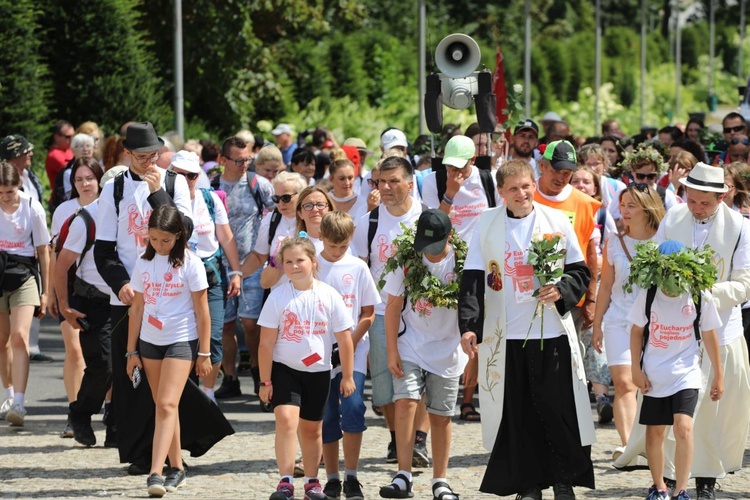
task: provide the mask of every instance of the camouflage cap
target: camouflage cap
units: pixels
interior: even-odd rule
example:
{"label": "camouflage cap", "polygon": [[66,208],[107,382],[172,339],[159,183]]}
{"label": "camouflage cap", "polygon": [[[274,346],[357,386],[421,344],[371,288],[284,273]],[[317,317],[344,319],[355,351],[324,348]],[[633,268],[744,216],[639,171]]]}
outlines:
{"label": "camouflage cap", "polygon": [[6,160],[11,160],[19,157],[33,150],[34,146],[23,136],[19,135],[10,135],[0,140],[0,158]]}

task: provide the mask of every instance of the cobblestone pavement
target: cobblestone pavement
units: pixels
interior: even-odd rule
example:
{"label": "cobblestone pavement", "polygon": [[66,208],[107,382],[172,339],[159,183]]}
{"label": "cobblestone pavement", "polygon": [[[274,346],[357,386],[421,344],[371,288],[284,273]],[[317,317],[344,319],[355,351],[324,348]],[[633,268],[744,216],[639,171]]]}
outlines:
{"label": "cobblestone pavement", "polygon": [[[119,464],[116,450],[103,448],[99,445],[90,449],[83,448],[71,439],[61,439],[59,433],[65,425],[65,401],[62,380],[62,344],[54,329],[45,326],[42,335],[42,349],[59,360],[52,363],[32,365],[28,399],[29,414],[24,428],[10,428],[4,423],[0,424],[0,498],[48,497],[71,498],[94,497],[146,497],[145,476],[127,476],[124,464]],[[267,499],[278,481],[273,449],[273,416],[260,411],[257,397],[244,395],[239,398],[222,401],[221,406],[237,431],[200,458],[184,457],[189,466],[187,485],[168,497]],[[598,441],[592,451],[596,477],[597,490],[576,489],[579,498],[642,499],[651,482],[648,471],[620,472],[611,468],[611,453],[618,440],[613,424],[598,428]],[[462,422],[455,417],[449,474],[450,484],[463,500],[496,498],[477,492],[489,455],[480,445],[480,424]],[[384,458],[388,436],[381,419],[372,413],[368,404],[367,429],[364,438],[359,476],[367,499],[378,498],[378,487],[388,483],[395,471],[395,465],[386,464]],[[720,481],[717,499],[750,499],[750,440],[745,455],[745,469]],[[415,499],[432,499],[430,484],[431,472],[417,469],[415,477]],[[94,426],[99,443],[104,441],[104,428],[100,419],[95,419]],[[245,392],[251,385],[250,377],[241,377]],[[550,489],[544,492],[544,499],[554,498]],[[301,482],[298,478],[295,482],[300,499]],[[326,481],[321,468],[321,482]]]}

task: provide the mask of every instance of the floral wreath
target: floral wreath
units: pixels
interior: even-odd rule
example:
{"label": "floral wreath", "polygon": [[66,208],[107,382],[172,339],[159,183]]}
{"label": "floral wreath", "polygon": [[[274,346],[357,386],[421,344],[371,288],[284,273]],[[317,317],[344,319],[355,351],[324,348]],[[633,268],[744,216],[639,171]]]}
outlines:
{"label": "floral wreath", "polygon": [[648,161],[655,165],[658,173],[666,172],[669,166],[665,160],[663,155],[654,145],[641,145],[631,152],[625,152],[621,163],[626,171],[632,171],[632,165],[639,164]]}
{"label": "floral wreath", "polygon": [[455,264],[453,272],[457,277],[455,281],[445,284],[437,277],[433,276],[422,261],[422,253],[414,249],[415,226],[408,226],[401,224],[403,233],[394,239],[395,251],[386,263],[377,288],[382,289],[385,285],[385,277],[400,267],[404,270],[404,276],[405,296],[409,298],[413,309],[417,301],[421,299],[426,300],[436,307],[442,307],[450,309],[457,309],[459,288],[467,250],[467,244],[458,235],[454,228],[451,232],[448,241],[455,251]]}
{"label": "floral wreath", "polygon": [[713,261],[714,252],[708,244],[701,250],[685,248],[675,253],[663,255],[654,241],[636,243],[636,254],[631,263],[629,276],[623,286],[623,290],[628,293],[633,293],[633,284],[646,291],[654,285],[670,296],[678,296],[689,291],[696,302],[699,300],[701,291],[710,289],[716,281],[716,275],[717,269]]}

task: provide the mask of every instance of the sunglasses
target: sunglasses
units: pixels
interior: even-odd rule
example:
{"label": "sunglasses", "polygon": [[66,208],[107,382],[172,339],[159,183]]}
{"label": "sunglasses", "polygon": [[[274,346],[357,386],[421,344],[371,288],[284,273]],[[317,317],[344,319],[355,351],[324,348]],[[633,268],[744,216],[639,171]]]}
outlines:
{"label": "sunglasses", "polygon": [[727,127],[723,128],[723,133],[725,134],[741,132],[741,131],[745,130],[745,125],[737,125],[739,126],[731,127]]}
{"label": "sunglasses", "polygon": [[321,211],[328,208],[328,204],[323,202],[319,202],[315,203],[306,203],[301,205],[302,208],[306,211],[312,211],[313,209],[317,209]]}
{"label": "sunglasses", "polygon": [[640,181],[643,181],[647,179],[650,181],[652,181],[656,179],[658,175],[657,173],[650,173],[646,174],[642,173],[634,173],[635,178]]}
{"label": "sunglasses", "polygon": [[632,183],[627,186],[628,191],[629,190],[637,190],[641,192],[647,192],[649,189],[649,185],[645,183]]}
{"label": "sunglasses", "polygon": [[185,177],[190,180],[195,180],[199,177],[199,173],[176,172],[175,172],[176,173]]}
{"label": "sunglasses", "polygon": [[379,180],[369,179],[367,181],[369,186],[372,188],[378,188],[379,182]]}
{"label": "sunglasses", "polygon": [[297,195],[296,191],[294,194],[285,194],[280,196],[276,195],[272,195],[272,200],[273,202],[278,204],[280,202],[286,203],[290,203],[293,197]]}
{"label": "sunglasses", "polygon": [[731,141],[731,145],[736,145],[742,143],[743,145],[747,145],[750,144],[750,139],[746,138],[732,138]]}

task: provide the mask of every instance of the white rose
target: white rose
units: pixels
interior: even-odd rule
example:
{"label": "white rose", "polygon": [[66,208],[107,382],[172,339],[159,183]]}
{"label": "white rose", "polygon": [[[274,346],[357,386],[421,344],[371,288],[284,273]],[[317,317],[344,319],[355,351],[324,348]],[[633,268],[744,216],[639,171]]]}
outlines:
{"label": "white rose", "polygon": [[536,232],[532,234],[531,242],[534,243],[540,243],[542,240],[543,242],[544,237],[542,233],[541,233]]}
{"label": "white rose", "polygon": [[517,83],[513,85],[513,90],[516,94],[520,94],[523,90],[523,86],[522,85]]}

